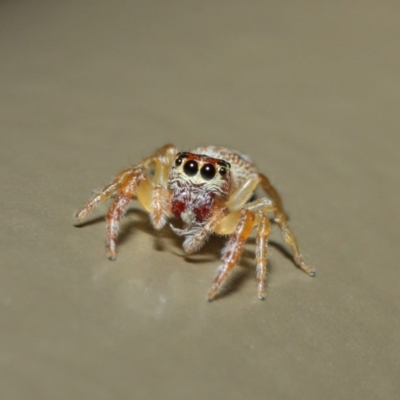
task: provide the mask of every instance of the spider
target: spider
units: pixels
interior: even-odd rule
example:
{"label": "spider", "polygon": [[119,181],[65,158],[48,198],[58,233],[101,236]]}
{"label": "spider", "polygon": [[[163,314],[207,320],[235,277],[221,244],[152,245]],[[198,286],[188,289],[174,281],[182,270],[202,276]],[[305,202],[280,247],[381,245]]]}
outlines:
{"label": "spider", "polygon": [[[120,172],[113,181],[95,194],[75,216],[80,221],[99,203],[112,197],[116,197],[107,214],[107,249],[110,260],[116,259],[116,243],[119,224],[132,199],[137,199],[150,216],[153,227],[158,230],[164,227],[170,218],[180,221],[181,227],[170,224],[172,231],[183,238],[183,250],[188,254],[198,251],[205,243],[211,234],[230,236],[222,251],[221,264],[206,297],[210,302],[215,298],[234,267],[239,261],[246,241],[254,228],[256,228],[256,262],[257,294],[259,299],[265,299],[267,268],[267,248],[270,225],[269,213],[273,213],[273,218],[279,227],[287,244],[291,247],[295,264],[310,276],[315,276],[315,270],[305,263],[296,239],[288,223],[288,219],[282,205],[281,197],[265,175],[258,172],[252,161],[246,156],[238,152],[223,147],[207,146],[197,148],[190,152],[179,152],[175,146],[167,144],[136,165]],[[260,184],[268,196],[253,200],[254,192]]]}

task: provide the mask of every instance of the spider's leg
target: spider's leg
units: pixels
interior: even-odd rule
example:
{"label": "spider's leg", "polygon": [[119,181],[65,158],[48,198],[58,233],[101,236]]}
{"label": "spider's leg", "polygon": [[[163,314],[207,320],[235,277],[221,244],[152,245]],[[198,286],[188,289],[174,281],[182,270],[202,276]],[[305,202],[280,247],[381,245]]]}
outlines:
{"label": "spider's leg", "polygon": [[271,199],[272,199],[275,206],[274,215],[275,213],[275,220],[281,229],[284,240],[288,243],[291,248],[293,254],[294,260],[296,265],[306,273],[311,276],[315,276],[315,269],[305,263],[302,255],[299,248],[298,242],[288,223],[288,219],[283,207],[282,201],[280,195],[270,182],[268,178],[264,174],[259,174],[260,182],[263,188]]}
{"label": "spider's leg", "polygon": [[304,258],[300,251],[299,247],[298,242],[289,225],[286,219],[282,221],[281,216],[276,216],[275,220],[278,224],[282,232],[285,241],[290,245],[293,255],[295,263],[300,269],[310,276],[314,277],[316,272],[314,268],[305,263]]}
{"label": "spider's leg", "polygon": [[[228,242],[222,252],[222,263],[219,268],[218,273],[212,284],[207,296],[208,300],[212,301],[215,297],[219,289],[226,280],[232,270],[239,260],[243,250],[244,245],[251,232],[254,225],[255,217],[254,213],[246,209],[241,209],[240,214],[236,213],[232,215],[232,219],[239,216],[239,220]],[[231,218],[229,223],[234,222]]]}
{"label": "spider's leg", "polygon": [[131,174],[134,168],[130,168],[125,170],[118,174],[116,178],[109,184],[100,190],[74,215],[79,221],[84,219],[89,212],[94,208],[101,202],[107,200],[114,195],[117,194],[120,187],[126,180]]}
{"label": "spider's leg", "polygon": [[282,201],[281,197],[278,192],[267,177],[263,174],[259,172],[258,176],[260,180],[260,183],[262,187],[268,195],[273,201],[277,208],[278,212],[279,212],[285,215],[284,209],[283,208]]}
{"label": "spider's leg", "polygon": [[111,260],[116,260],[116,240],[118,235],[118,231],[119,223],[121,219],[125,213],[131,199],[128,197],[123,195],[119,195],[114,202],[110,208],[107,215],[107,247],[108,255]]}
{"label": "spider's leg", "polygon": [[109,210],[107,214],[107,247],[110,259],[114,260],[116,257],[116,241],[118,234],[119,223],[126,211],[132,198],[136,195],[136,190],[138,185],[148,181],[149,179],[143,170],[139,168],[135,168],[119,189],[119,193]]}
{"label": "spider's leg", "polygon": [[119,173],[115,179],[96,194],[81,210],[76,213],[76,219],[81,220],[99,203],[108,199],[113,196],[117,196],[107,215],[107,246],[110,259],[115,259],[116,253],[116,240],[118,233],[118,226],[121,219],[125,213],[130,201],[136,196],[142,205],[151,215],[154,226],[158,228],[166,222],[165,215],[168,214],[168,195],[167,184],[169,168],[178,150],[172,145],[168,144],[159,149],[151,156],[144,159],[136,166],[126,169]]}
{"label": "spider's leg", "polygon": [[[136,196],[141,204],[150,214],[153,225],[157,229],[163,228],[170,213],[168,199],[169,193],[166,187],[166,183],[168,178],[168,171],[176,150],[172,145],[166,145],[155,153],[154,155],[144,160],[137,166],[131,169],[131,175],[128,175],[120,186],[118,196],[112,205],[107,215],[107,246],[110,259],[115,259],[116,255],[116,240],[118,233],[118,228],[119,222],[125,213],[131,199]],[[151,182],[149,175],[145,172],[145,168],[149,168],[154,163],[154,175]]]}
{"label": "spider's leg", "polygon": [[267,273],[267,261],[268,239],[270,232],[270,222],[268,216],[262,211],[258,211],[257,216],[258,221],[259,219],[259,224],[256,239],[256,264],[257,262],[256,271],[258,284],[257,289],[258,298],[262,300],[265,298],[265,293]]}
{"label": "spider's leg", "polygon": [[[154,177],[155,185],[159,184],[165,187],[168,177],[168,167],[174,158],[178,150],[172,144],[167,144],[159,149],[151,156],[144,159],[138,165],[126,169],[120,172],[113,181],[95,194],[74,216],[79,220],[84,219],[88,213],[100,203],[119,193],[120,188],[125,185],[127,181],[131,178],[135,171],[140,170],[142,171],[149,168],[155,163],[155,172]],[[143,205],[145,209],[147,209],[145,201]],[[146,190],[142,190],[143,193]]]}

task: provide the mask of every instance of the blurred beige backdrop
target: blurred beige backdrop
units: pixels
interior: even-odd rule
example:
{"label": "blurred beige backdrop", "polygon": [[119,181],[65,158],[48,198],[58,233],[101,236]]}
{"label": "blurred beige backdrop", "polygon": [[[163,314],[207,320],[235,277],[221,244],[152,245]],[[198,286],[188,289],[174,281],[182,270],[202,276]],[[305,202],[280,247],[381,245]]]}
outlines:
{"label": "blurred beige backdrop", "polygon": [[[400,45],[399,2],[175,1],[0,1],[0,154],[1,206],[0,223],[1,391],[3,399],[284,399],[396,399],[400,393],[399,248]],[[249,243],[225,296],[208,305],[204,297],[215,275],[223,239],[212,240],[199,254],[185,259],[178,240],[166,229],[157,234],[152,230],[146,214],[134,203],[125,221],[117,262],[108,262],[104,247],[106,206],[100,207],[82,228],[74,227],[73,213],[90,197],[92,190],[102,186],[121,169],[137,161],[168,141],[187,151],[201,144],[219,144],[236,148],[250,155],[281,191],[295,231],[309,262],[317,268],[317,278],[311,279],[296,269],[284,251],[280,233],[275,229],[271,239],[267,296],[264,302],[257,300],[253,258],[254,244]]]}

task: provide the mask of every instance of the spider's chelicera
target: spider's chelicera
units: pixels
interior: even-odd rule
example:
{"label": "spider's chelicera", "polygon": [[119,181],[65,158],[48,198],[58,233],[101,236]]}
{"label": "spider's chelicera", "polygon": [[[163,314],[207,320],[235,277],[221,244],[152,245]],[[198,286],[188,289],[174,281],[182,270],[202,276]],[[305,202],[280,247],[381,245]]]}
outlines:
{"label": "spider's chelicera", "polygon": [[[179,152],[174,146],[169,144],[161,148],[152,155],[136,165],[120,172],[112,182],[97,193],[76,215],[77,220],[82,220],[99,202],[116,197],[107,214],[107,247],[110,259],[116,259],[116,242],[119,223],[132,199],[137,199],[148,213],[155,229],[162,229],[170,219],[174,218],[181,221],[182,227],[177,227],[170,223],[171,230],[183,238],[183,250],[189,254],[199,250],[204,244],[211,234],[231,236],[222,251],[221,264],[207,296],[208,300],[213,300],[233,268],[238,263],[245,243],[252,231],[256,227],[256,260],[257,290],[258,298],[264,299],[267,273],[267,248],[270,225],[268,213],[271,213],[282,232],[285,241],[290,245],[296,265],[309,275],[314,276],[316,271],[305,263],[299,249],[297,241],[289,226],[280,196],[265,175],[258,172],[255,166],[248,157],[223,147],[209,146],[201,147],[189,152]],[[253,200],[253,195],[258,185],[263,188],[268,196]]]}

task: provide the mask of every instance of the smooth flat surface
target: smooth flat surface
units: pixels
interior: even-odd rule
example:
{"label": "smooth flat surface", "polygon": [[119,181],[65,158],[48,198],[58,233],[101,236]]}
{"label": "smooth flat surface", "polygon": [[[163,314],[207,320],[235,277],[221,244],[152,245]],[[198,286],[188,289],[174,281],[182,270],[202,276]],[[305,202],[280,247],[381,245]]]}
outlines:
{"label": "smooth flat surface", "polygon": [[[1,399],[320,399],[396,399],[400,393],[399,204],[400,51],[399,2],[393,2],[201,2],[105,2],[1,1],[0,6],[0,151],[1,211],[0,215]],[[219,144],[236,148],[250,155],[281,191],[293,227],[308,261],[319,270],[313,280],[298,270],[282,250],[283,242],[276,228],[271,239],[267,296],[264,302],[257,300],[253,261],[254,244],[249,243],[225,296],[209,305],[204,298],[215,274],[223,239],[212,240],[198,255],[185,259],[178,240],[167,229],[155,234],[144,212],[134,202],[125,222],[116,262],[107,261],[104,246],[106,204],[91,214],[86,225],[74,228],[73,214],[90,196],[92,190],[101,187],[121,169],[136,162],[169,141],[185,151],[202,144]]]}

